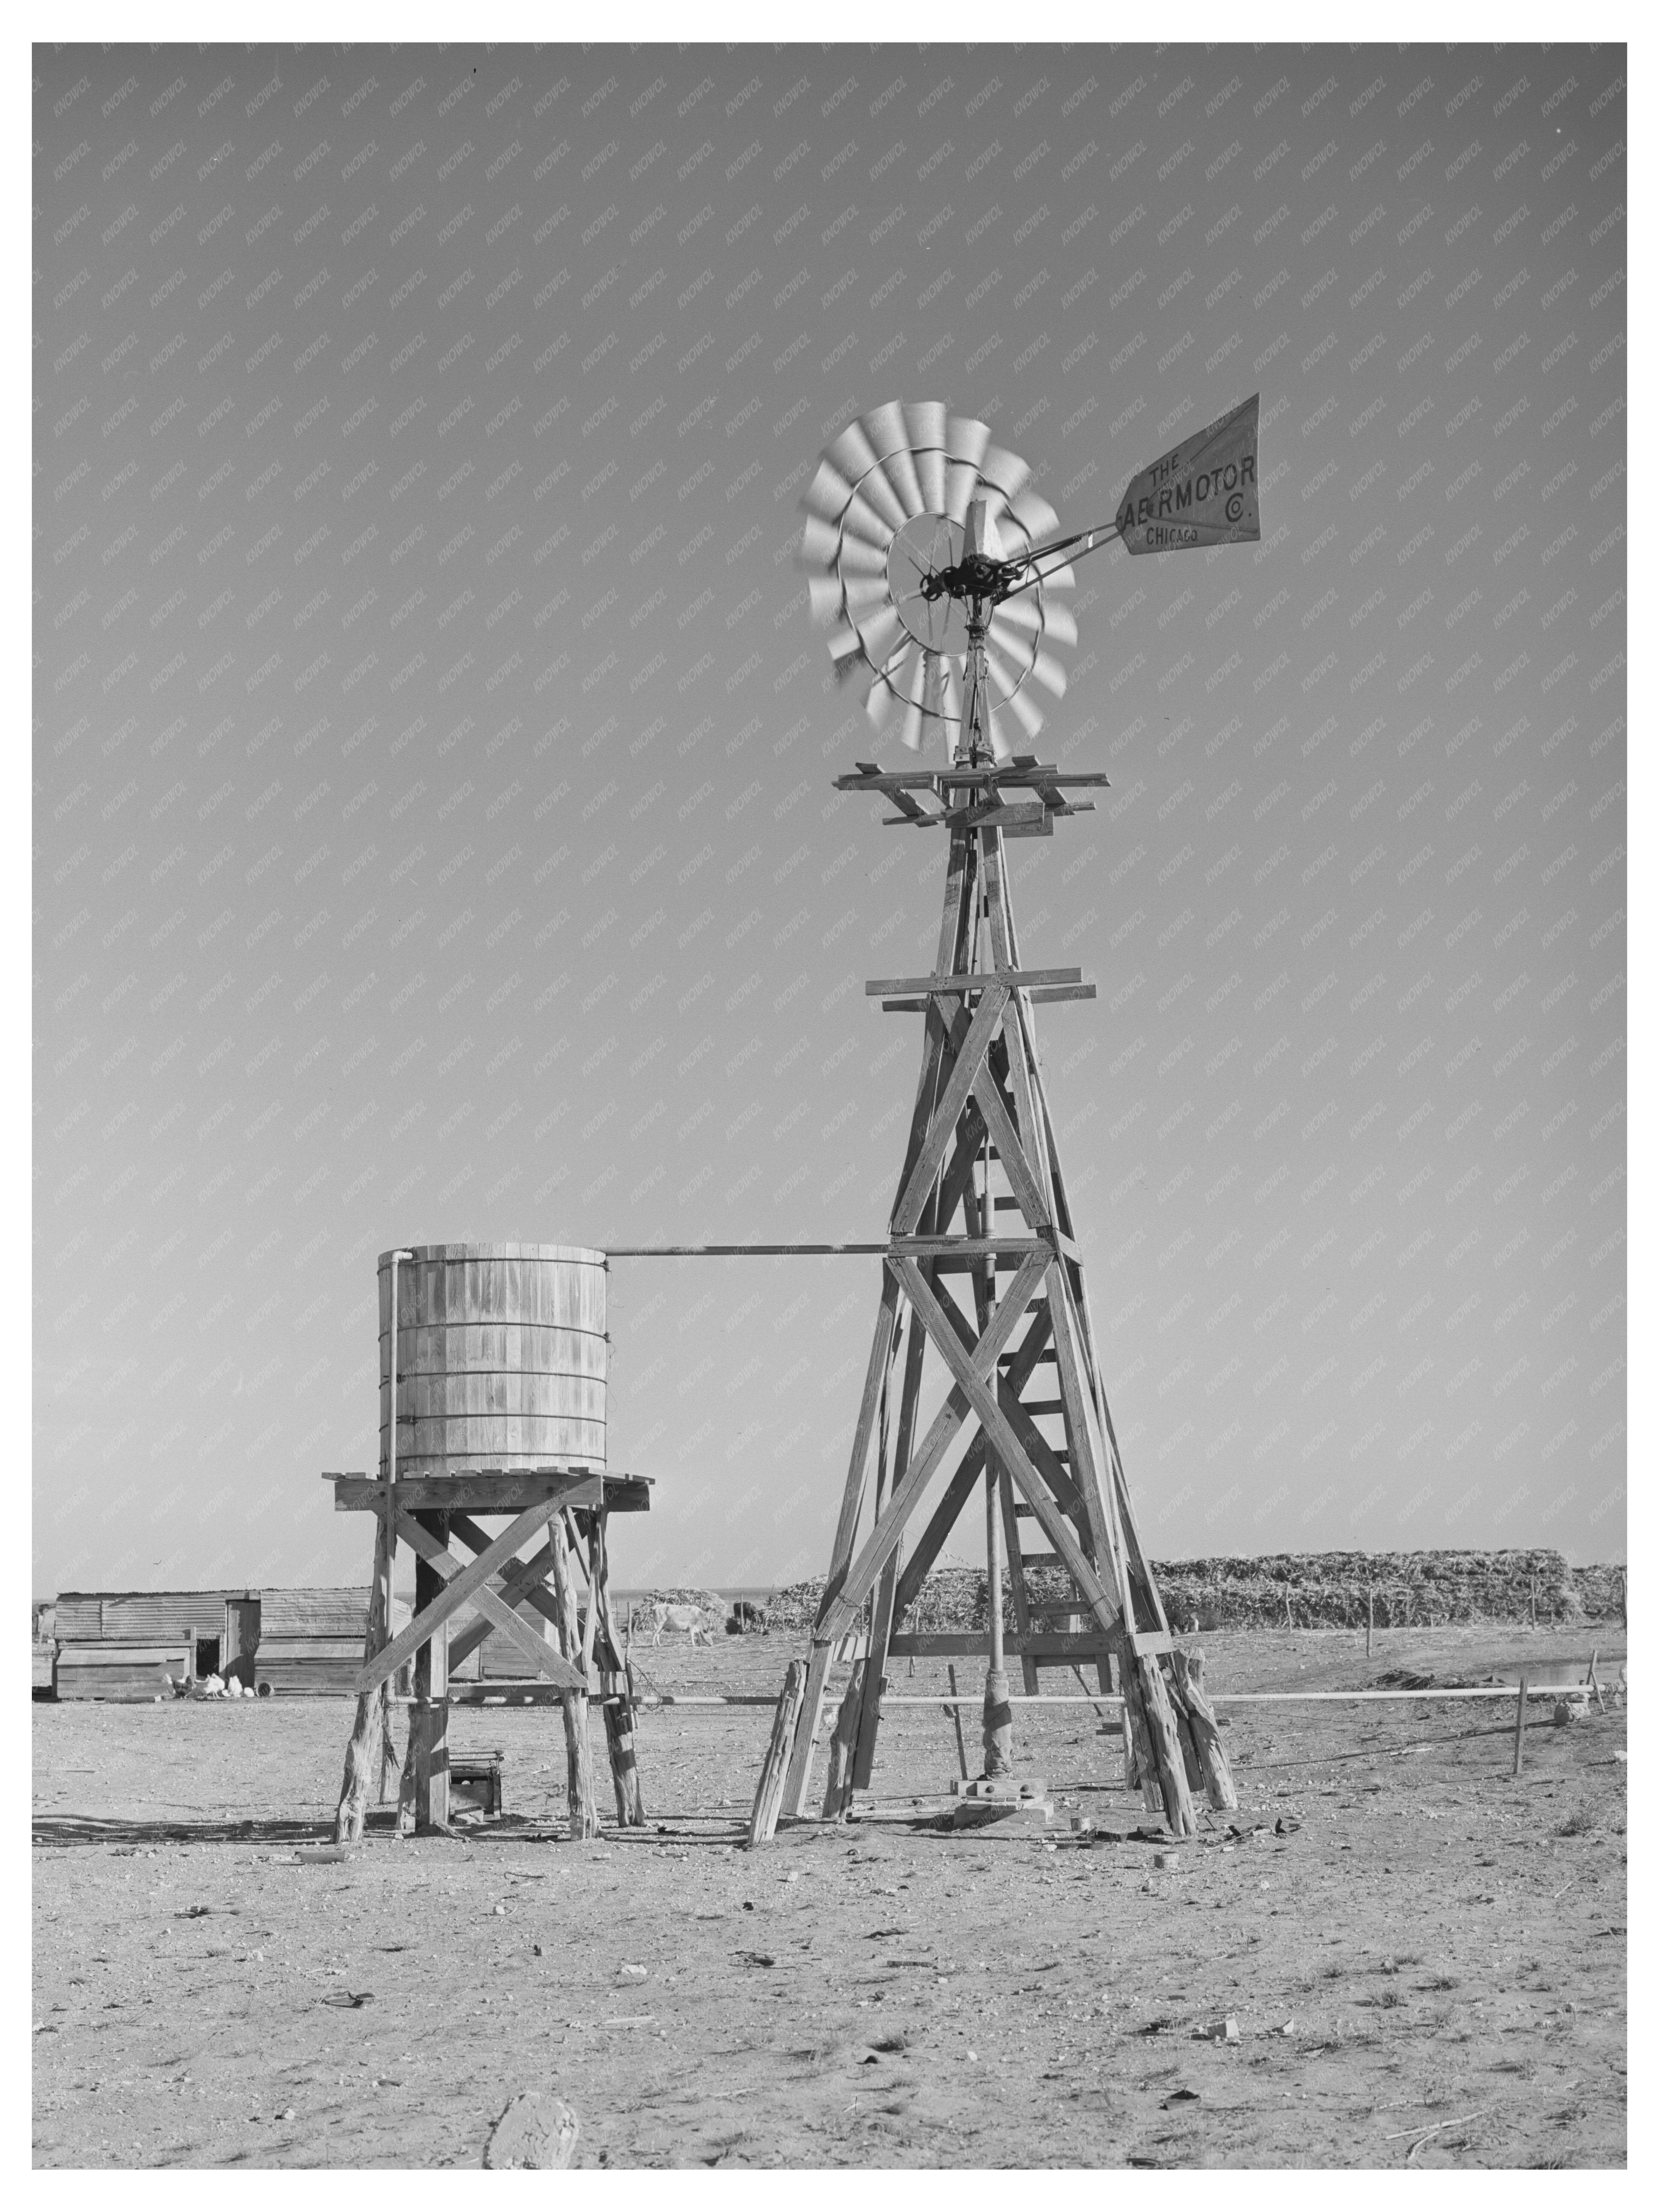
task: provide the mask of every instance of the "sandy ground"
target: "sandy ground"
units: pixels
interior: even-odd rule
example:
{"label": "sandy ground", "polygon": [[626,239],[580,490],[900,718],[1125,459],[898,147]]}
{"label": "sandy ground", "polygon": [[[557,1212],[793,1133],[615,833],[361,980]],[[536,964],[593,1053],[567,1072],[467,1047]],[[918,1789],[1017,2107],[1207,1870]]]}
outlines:
{"label": "sandy ground", "polygon": [[[295,1864],[295,1842],[326,1837],[351,1708],[344,1699],[34,1709],[33,2163],[39,2166],[477,2166],[491,2124],[517,2090],[551,2087],[578,2111],[583,2166],[1610,2166],[1626,2160],[1626,1722],[1622,1708],[1557,1729],[1534,1706],[1523,1778],[1511,1779],[1511,1705],[1233,1707],[1227,1736],[1243,1808],[1154,1867],[1152,1844],[945,1835],[927,1823],[957,1765],[953,1735],[939,1707],[889,1707],[871,1818],[791,1829],[759,1853],[738,1848],[769,1725],[757,1709],[647,1711],[638,1737],[650,1828],[577,1846],[562,1840],[562,1735],[556,1710],[459,1711],[452,1746],[506,1752],[507,1817],[457,1837],[401,1842],[379,1826],[346,1864]],[[1446,1680],[1582,1676],[1594,1635],[1451,1629],[1381,1634],[1369,1668],[1360,1635],[1222,1633],[1202,1639],[1212,1689],[1353,1686],[1403,1669]],[[1125,1832],[1146,1818],[1088,1705],[1020,1714],[1020,1759],[1071,1808]],[[664,1687],[776,1691],[792,1644],[779,1637],[641,1654]],[[942,1690],[944,1669],[896,1663],[892,1692]],[[1232,2016],[1237,2044],[1195,2033]]]}

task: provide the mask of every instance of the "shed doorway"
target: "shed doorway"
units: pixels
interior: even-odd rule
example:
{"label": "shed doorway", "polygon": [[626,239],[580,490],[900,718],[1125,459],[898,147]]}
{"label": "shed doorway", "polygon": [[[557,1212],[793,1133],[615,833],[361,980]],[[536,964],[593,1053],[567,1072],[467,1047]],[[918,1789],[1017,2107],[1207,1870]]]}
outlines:
{"label": "shed doorway", "polygon": [[258,1597],[230,1598],[226,1601],[226,1636],[224,1643],[222,1671],[228,1679],[235,1678],[249,1691],[254,1687],[255,1657],[260,1637],[261,1604]]}

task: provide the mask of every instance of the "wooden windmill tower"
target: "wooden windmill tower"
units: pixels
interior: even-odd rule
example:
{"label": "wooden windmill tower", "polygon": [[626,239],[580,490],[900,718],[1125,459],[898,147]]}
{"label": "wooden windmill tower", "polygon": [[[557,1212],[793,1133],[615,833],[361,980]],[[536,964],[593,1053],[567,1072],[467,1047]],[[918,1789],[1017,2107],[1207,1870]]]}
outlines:
{"label": "wooden windmill tower", "polygon": [[[869,982],[885,1009],[921,1016],[921,1069],[883,1261],[880,1295],[842,1507],[778,1804],[784,1815],[804,1810],[836,1648],[856,1635],[862,1654],[842,1702],[824,1811],[836,1814],[870,1778],[889,1656],[978,1649],[986,1656],[983,1795],[1014,1792],[1006,1661],[1017,1656],[1029,1695],[1044,1668],[1091,1663],[1121,1694],[1144,1798],[1178,1834],[1193,1830],[1194,1787],[1218,1806],[1237,1802],[1200,1674],[1176,1647],[1139,1534],[1103,1382],[1096,1332],[1038,1047],[1036,1008],[1095,995],[1078,969],[1024,965],[1009,892],[1004,846],[1092,805],[1067,795],[1107,778],[1063,771],[1013,747],[1035,737],[1043,718],[1033,691],[1065,689],[1054,646],[1075,642],[1075,625],[1057,595],[1073,583],[1070,562],[1116,536],[1133,552],[1236,542],[1257,537],[1255,399],[1142,472],[1109,526],[1065,538],[1018,459],[992,447],[988,429],[933,406],[884,406],[849,426],[828,449],[807,495],[804,555],[839,672],[866,675],[876,720],[900,703],[906,744],[943,732],[947,764],[890,774],[864,763],[836,788],[877,793],[895,807],[890,823],[945,830],[949,850],[936,960],[928,975]],[[963,1513],[984,1515],[989,1614],[983,1638],[931,1636],[906,1627],[928,1571]],[[923,1370],[930,1350],[950,1388],[921,1432]],[[945,1488],[919,1527],[918,1509],[947,1469]],[[1013,1629],[1003,1630],[1005,1561]]]}

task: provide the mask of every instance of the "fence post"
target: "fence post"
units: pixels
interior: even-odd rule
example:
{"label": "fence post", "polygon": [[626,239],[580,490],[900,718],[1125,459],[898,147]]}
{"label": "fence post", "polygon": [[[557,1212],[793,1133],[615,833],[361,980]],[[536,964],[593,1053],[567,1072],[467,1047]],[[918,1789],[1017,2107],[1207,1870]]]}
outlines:
{"label": "fence post", "polygon": [[1522,1776],[1523,1761],[1523,1743],[1526,1717],[1527,1676],[1523,1671],[1519,1682],[1515,1726],[1512,1774],[1515,1778]]}

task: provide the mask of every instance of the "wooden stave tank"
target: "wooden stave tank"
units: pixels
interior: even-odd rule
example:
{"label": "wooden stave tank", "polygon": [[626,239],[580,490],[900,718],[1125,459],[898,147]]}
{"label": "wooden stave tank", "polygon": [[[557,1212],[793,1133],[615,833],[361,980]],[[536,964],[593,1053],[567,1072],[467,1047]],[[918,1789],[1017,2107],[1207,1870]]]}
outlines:
{"label": "wooden stave tank", "polygon": [[[398,1267],[398,1476],[456,1474],[486,1468],[605,1465],[607,1357],[605,1254],[590,1248],[518,1243],[450,1243],[404,1249]],[[391,1253],[379,1257],[380,1468],[383,1477],[389,1470]]]}

